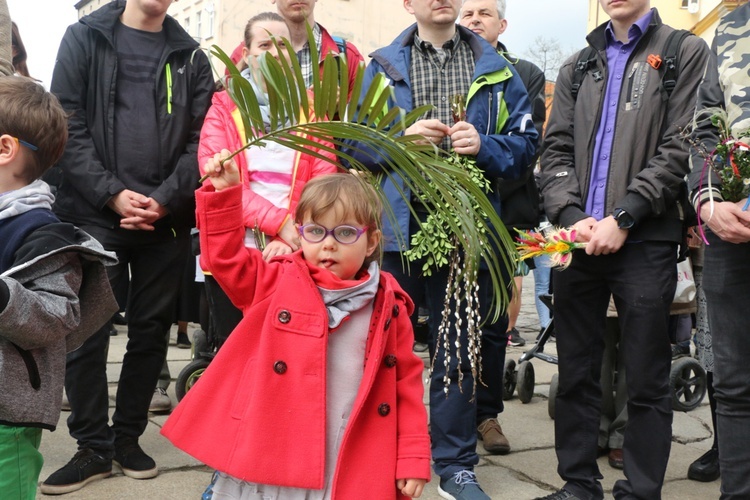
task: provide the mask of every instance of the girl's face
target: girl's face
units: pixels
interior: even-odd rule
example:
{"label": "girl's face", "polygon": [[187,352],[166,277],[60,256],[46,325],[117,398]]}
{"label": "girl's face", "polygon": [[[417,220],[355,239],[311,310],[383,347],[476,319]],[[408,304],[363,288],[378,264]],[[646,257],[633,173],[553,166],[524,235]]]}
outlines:
{"label": "girl's face", "polygon": [[258,66],[257,57],[265,52],[269,52],[271,56],[278,59],[279,54],[272,40],[272,36],[283,50],[283,45],[282,38],[290,39],[290,31],[284,22],[276,21],[256,21],[251,28],[251,42],[249,47],[243,47],[243,57],[247,60],[248,64],[253,70],[257,70]]}
{"label": "girl's face", "polygon": [[[369,228],[352,244],[343,244],[336,240],[333,234],[327,234],[321,242],[311,243],[304,238],[300,237],[301,246],[305,260],[314,266],[327,269],[341,279],[347,280],[354,279],[356,275],[361,269],[366,258],[376,250],[381,236],[380,231],[374,228]],[[365,226],[352,217],[347,217],[342,208],[338,203],[334,208],[326,212],[314,222],[307,213],[303,219],[303,226],[314,223],[321,226],[324,231],[330,231],[338,226],[345,225],[361,230]]]}

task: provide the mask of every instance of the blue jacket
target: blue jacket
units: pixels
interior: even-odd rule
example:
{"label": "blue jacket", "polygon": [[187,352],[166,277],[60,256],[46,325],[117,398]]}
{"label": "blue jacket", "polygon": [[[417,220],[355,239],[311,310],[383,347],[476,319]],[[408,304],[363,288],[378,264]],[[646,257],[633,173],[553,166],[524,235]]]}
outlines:
{"label": "blue jacket", "polygon": [[[466,121],[474,125],[481,137],[481,146],[476,158],[477,164],[492,183],[498,178],[513,179],[518,177],[534,156],[538,135],[531,118],[531,106],[524,85],[511,65],[497,53],[495,49],[482,39],[463,27],[457,26],[461,37],[469,43],[475,58],[475,69],[467,101]],[[377,72],[383,73],[394,90],[396,100],[389,102],[389,106],[397,105],[408,112],[413,109],[411,85],[409,78],[412,42],[417,27],[415,23],[401,33],[390,45],[379,49],[370,55],[372,59],[366,70],[363,85],[363,96]],[[409,194],[409,190],[402,184],[397,188],[391,179],[384,178],[383,188],[406,244],[410,241],[409,226],[410,211],[400,192]],[[397,251],[407,249],[400,248],[392,226],[388,218],[383,218],[384,251]],[[369,168],[376,171],[384,167],[385,163],[380,155],[352,152],[353,156]],[[488,197],[499,212],[499,199],[496,193],[489,193]]]}

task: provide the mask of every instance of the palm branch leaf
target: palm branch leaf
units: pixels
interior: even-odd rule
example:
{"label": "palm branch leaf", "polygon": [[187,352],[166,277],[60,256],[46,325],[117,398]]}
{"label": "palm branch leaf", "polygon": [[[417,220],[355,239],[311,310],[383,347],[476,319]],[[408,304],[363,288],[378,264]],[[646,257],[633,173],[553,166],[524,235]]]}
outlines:
{"label": "palm branch leaf", "polygon": [[[482,189],[476,185],[466,172],[447,161],[434,146],[417,142],[422,136],[404,136],[402,132],[430,109],[424,107],[407,112],[397,107],[388,107],[394,96],[383,75],[376,75],[361,102],[348,102],[340,96],[359,96],[363,89],[364,65],[359,66],[353,86],[349,89],[347,60],[328,54],[325,59],[323,72],[313,71],[311,91],[314,98],[309,100],[297,56],[291,50],[288,59],[259,56],[259,68],[267,87],[272,131],[265,132],[259,104],[252,87],[241,75],[227,54],[216,45],[210,51],[230,70],[226,89],[238,107],[245,128],[247,144],[244,148],[269,142],[275,142],[318,158],[329,159],[314,150],[336,155],[337,163],[367,174],[365,178],[373,178],[366,166],[338,148],[345,146],[365,154],[364,147],[385,159],[387,167],[375,173],[377,178],[390,177],[397,187],[402,183],[405,189],[422,194],[428,212],[440,211],[456,215],[446,219],[450,221],[450,230],[465,253],[467,261],[477,264],[484,259],[489,270],[494,291],[492,309],[496,318],[505,308],[509,299],[501,268],[513,275],[515,248],[511,238]],[[308,36],[312,60],[318,61],[317,47],[308,26]],[[478,223],[471,205],[477,205],[487,216]],[[396,228],[395,217],[383,198],[386,215]],[[398,188],[415,217],[406,191]],[[430,200],[444,199],[444,204],[432,206]],[[334,147],[323,146],[319,141],[331,143]],[[285,47],[292,47],[288,40],[282,40]],[[403,244],[404,235],[396,235]],[[383,196],[377,184],[376,191]]]}

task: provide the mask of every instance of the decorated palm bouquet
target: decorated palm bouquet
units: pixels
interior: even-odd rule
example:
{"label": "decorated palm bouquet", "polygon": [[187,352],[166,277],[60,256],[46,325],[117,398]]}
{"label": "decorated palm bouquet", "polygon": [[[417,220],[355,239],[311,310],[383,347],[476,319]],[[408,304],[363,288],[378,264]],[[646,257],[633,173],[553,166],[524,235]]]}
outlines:
{"label": "decorated palm bouquet", "polygon": [[562,269],[567,268],[570,264],[574,250],[584,248],[586,243],[576,242],[576,229],[550,227],[543,232],[539,231],[526,231],[515,229],[518,233],[516,247],[521,261],[539,256],[549,256],[550,266]]}

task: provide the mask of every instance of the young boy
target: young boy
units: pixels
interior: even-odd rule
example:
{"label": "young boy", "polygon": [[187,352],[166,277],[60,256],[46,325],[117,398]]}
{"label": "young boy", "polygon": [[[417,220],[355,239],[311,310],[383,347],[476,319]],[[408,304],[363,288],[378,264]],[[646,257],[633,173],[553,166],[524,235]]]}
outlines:
{"label": "young boy", "polygon": [[37,483],[43,460],[38,450],[43,429],[54,430],[59,418],[67,352],[76,348],[118,310],[103,266],[116,263],[113,254],[106,252],[97,241],[73,225],[60,222],[51,210],[53,198],[48,185],[39,179],[62,155],[67,139],[67,123],[66,114],[55,97],[33,81],[24,77],[2,76],[0,82],[0,384],[0,491],[6,499],[34,499]]}

